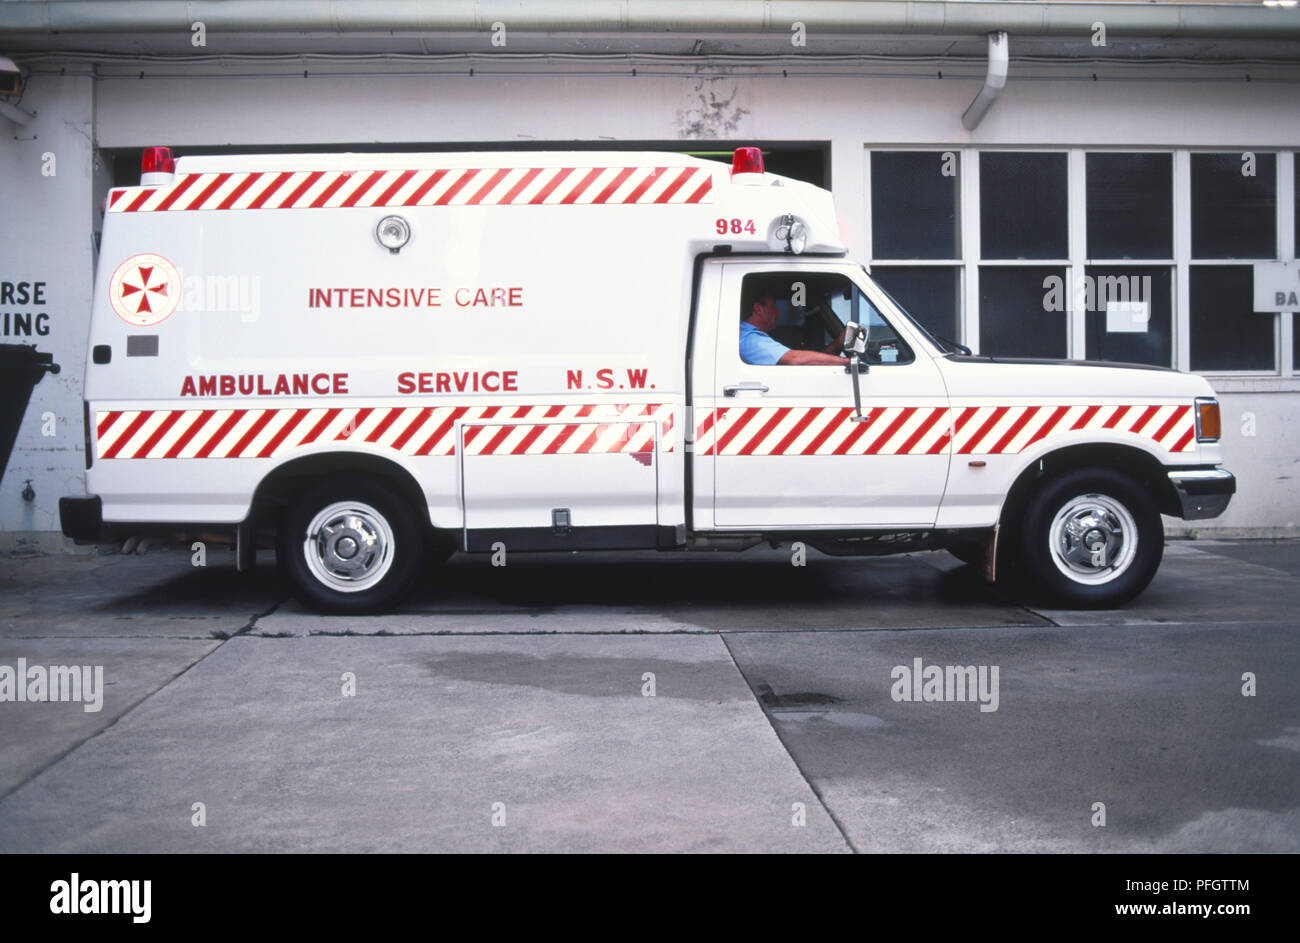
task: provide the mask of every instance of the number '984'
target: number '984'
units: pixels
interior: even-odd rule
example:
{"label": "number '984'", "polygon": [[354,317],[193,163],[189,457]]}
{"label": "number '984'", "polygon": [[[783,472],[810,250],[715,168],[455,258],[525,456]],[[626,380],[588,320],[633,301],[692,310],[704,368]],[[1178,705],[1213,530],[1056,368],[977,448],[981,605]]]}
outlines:
{"label": "number '984'", "polygon": [[743,220],[736,218],[727,219],[719,218],[715,220],[715,229],[718,235],[733,234],[738,235],[744,233],[752,234],[756,233],[756,227],[753,219]]}

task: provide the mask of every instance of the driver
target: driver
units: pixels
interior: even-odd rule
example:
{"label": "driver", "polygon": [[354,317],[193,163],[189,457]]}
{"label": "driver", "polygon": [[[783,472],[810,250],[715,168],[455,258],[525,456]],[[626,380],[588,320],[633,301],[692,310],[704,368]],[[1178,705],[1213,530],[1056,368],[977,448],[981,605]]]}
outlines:
{"label": "driver", "polygon": [[840,356],[822,352],[788,348],[771,337],[768,332],[776,326],[779,316],[774,293],[759,281],[746,285],[742,295],[742,322],[740,326],[739,353],[744,362],[757,365],[841,365],[845,362]]}

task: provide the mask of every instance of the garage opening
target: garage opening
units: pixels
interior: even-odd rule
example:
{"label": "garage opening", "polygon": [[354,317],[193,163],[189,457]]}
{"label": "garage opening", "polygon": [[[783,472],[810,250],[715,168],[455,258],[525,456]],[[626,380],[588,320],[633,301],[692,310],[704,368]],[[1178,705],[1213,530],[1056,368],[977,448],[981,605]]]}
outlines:
{"label": "garage opening", "polygon": [[[214,155],[332,153],[389,153],[495,151],[661,151],[686,154],[729,164],[735,147],[756,146],[761,147],[767,171],[830,189],[830,142],[756,142],[747,140],[732,142],[698,142],[684,148],[682,141],[559,142],[497,143],[475,142],[428,142],[395,144],[351,143],[300,145],[210,146],[172,147],[176,159],[188,155]],[[106,167],[111,167],[111,186],[134,186],[139,183],[141,148],[107,150],[102,153]]]}

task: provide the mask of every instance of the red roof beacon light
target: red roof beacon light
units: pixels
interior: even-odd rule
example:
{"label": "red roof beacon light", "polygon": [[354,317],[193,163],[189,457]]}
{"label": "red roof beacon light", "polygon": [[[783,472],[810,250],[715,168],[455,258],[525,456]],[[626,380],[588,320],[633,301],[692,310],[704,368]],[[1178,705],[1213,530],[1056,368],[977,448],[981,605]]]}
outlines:
{"label": "red roof beacon light", "polygon": [[[761,149],[757,147],[742,147],[734,150],[731,174],[733,181],[738,183],[752,181],[764,174],[764,164]],[[740,180],[736,180],[738,175],[755,175]]]}
{"label": "red roof beacon light", "polygon": [[175,165],[171,150],[167,147],[156,146],[143,149],[141,164],[141,186],[157,186],[170,184],[175,170]]}

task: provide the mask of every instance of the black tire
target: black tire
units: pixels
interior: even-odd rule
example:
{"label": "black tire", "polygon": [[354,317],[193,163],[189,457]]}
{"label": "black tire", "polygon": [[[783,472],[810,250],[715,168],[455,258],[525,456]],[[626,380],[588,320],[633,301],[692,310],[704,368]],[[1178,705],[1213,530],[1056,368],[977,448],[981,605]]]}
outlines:
{"label": "black tire", "polygon": [[422,509],[415,508],[384,480],[350,476],[327,479],[293,500],[277,534],[277,557],[297,599],[318,612],[342,614],[365,614],[386,611],[408,594],[420,573],[424,561],[425,545]]}
{"label": "black tire", "polygon": [[1016,530],[1017,565],[1024,582],[1033,594],[1053,604],[1080,609],[1115,608],[1131,600],[1148,586],[1163,557],[1163,525],[1155,501],[1142,484],[1127,474],[1108,468],[1085,468],[1068,471],[1044,483],[1030,500]]}

